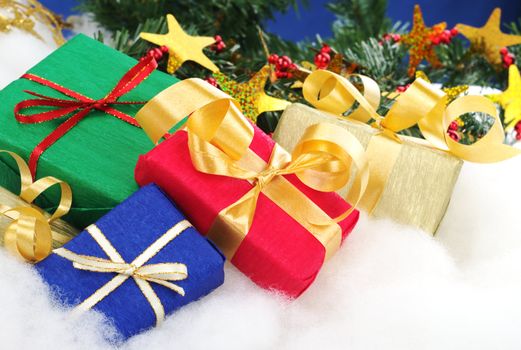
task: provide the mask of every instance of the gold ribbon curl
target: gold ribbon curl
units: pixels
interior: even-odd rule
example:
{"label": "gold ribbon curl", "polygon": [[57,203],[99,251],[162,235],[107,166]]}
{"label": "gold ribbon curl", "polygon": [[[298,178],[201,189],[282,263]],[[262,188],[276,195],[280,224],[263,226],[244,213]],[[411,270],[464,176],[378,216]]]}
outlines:
{"label": "gold ribbon curl", "polygon": [[34,263],[42,260],[48,256],[51,252],[53,239],[58,242],[65,244],[70,238],[64,235],[52,231],[50,224],[68,213],[71,207],[72,201],[72,192],[70,186],[61,180],[53,177],[45,177],[33,182],[29,168],[25,161],[15,153],[0,149],[0,153],[4,153],[10,155],[15,161],[19,169],[21,180],[21,186],[19,197],[30,205],[35,199],[48,189],[59,184],[61,191],[61,197],[57,208],[50,217],[46,217],[40,209],[33,206],[29,207],[18,207],[12,208],[0,204],[0,214],[8,217],[13,220],[7,228],[4,234],[4,245],[11,252],[25,260]]}
{"label": "gold ribbon curl", "polygon": [[179,263],[171,263],[145,264],[161,250],[174,239],[191,226],[186,219],[176,224],[146,249],[130,263],[126,262],[102,232],[96,225],[89,226],[86,230],[98,244],[107,255],[109,259],[77,254],[65,248],[54,249],[54,254],[71,261],[75,269],[101,273],[116,273],[115,277],[98,289],[94,293],[73,309],[73,314],[79,315],[95,306],[130,278],[134,280],[154,311],[156,318],[156,325],[160,325],[165,317],[165,311],[160,299],[154,291],[150,283],[160,284],[184,297],[185,289],[171,282],[185,280],[188,276],[187,265]]}
{"label": "gold ribbon curl", "polygon": [[[254,187],[237,201],[221,211],[217,216],[207,235],[214,241],[228,258],[232,258],[249,231],[255,216],[258,198],[261,192],[310,232],[325,248],[328,259],[341,245],[341,229],[338,223],[352,213],[367,186],[369,180],[368,169],[363,147],[353,135],[330,124],[318,124],[310,127],[291,155],[276,144],[267,163],[249,148],[254,136],[253,127],[242,114],[236,101],[220,90],[199,79],[187,79],[161,92],[143,107],[135,118],[156,145],[173,126],[178,126],[185,120],[190,154],[194,166],[198,171],[209,174],[225,176],[249,181]],[[304,184],[319,191],[332,192],[344,187],[349,180],[352,162],[359,170],[353,184],[358,194],[352,203],[353,207],[338,217],[333,219],[288,181],[283,175],[295,174]]]}
{"label": "gold ribbon curl", "polygon": [[[372,121],[371,126],[378,131],[371,139],[367,147],[366,154],[369,160],[370,181],[360,205],[370,213],[375,209],[384,190],[388,179],[401,150],[402,142],[398,132],[417,124],[425,138],[434,147],[447,152],[461,159],[473,162],[486,163],[502,161],[519,154],[519,150],[504,144],[504,131],[495,106],[489,99],[481,96],[462,96],[445,107],[446,97],[444,92],[422,79],[416,79],[406,91],[400,95],[385,117],[380,115],[376,111],[380,103],[380,89],[375,81],[363,75],[351,75],[360,79],[364,92],[360,92],[348,79],[329,71],[317,70],[310,74],[304,82],[303,93],[306,100],[318,109],[346,119],[366,123]],[[483,112],[494,118],[494,124],[487,134],[472,145],[463,145],[451,139],[446,132],[451,122],[467,112]],[[359,105],[348,114],[343,114],[353,108],[356,101]],[[354,196],[350,191],[348,198]]]}

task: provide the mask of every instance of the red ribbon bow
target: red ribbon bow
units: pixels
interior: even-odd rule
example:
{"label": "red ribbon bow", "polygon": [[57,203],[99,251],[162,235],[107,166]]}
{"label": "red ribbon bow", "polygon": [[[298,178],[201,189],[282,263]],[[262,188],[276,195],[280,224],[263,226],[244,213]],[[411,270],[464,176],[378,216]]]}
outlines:
{"label": "red ribbon bow", "polygon": [[[153,52],[148,54],[126,73],[111,92],[104,98],[97,100],[90,98],[48,80],[32,74],[24,74],[22,77],[58,91],[75,100],[61,99],[47,96],[31,91],[24,91],[39,98],[25,100],[17,104],[14,109],[15,117],[19,123],[32,124],[46,122],[64,117],[72,113],[74,114],[61,124],[38,144],[31,153],[29,161],[29,168],[34,179],[39,158],[44,152],[94,110],[99,110],[118,118],[134,126],[140,127],[133,117],[112,107],[114,105],[144,104],[146,102],[130,101],[118,101],[120,97],[131,91],[147,78],[158,66],[157,60],[160,56]],[[30,108],[43,106],[57,108],[50,111],[24,115],[23,110]]]}

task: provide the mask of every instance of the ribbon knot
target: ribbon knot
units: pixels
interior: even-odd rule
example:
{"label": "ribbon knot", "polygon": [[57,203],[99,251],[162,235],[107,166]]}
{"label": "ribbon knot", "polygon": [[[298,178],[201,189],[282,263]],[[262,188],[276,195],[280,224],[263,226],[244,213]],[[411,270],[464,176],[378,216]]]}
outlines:
{"label": "ribbon knot", "polygon": [[[132,277],[135,275],[138,268],[137,266],[130,264],[129,264],[127,268],[122,271],[121,273],[127,276]],[[142,277],[143,277],[138,274],[137,276]]]}
{"label": "ribbon knot", "polygon": [[[31,91],[24,91],[37,98],[22,101],[15,106],[14,113],[18,123],[31,124],[47,122],[71,115],[36,146],[30,155],[29,166],[32,177],[35,178],[38,161],[41,155],[58,140],[67,133],[94,110],[102,111],[138,128],[139,126],[133,117],[114,108],[113,105],[127,105],[144,104],[144,101],[119,101],[119,99],[141,84],[156,68],[158,64],[154,55],[147,55],[126,73],[115,86],[104,98],[96,100],[46,79],[32,74],[25,74],[21,77],[52,89],[73,99],[63,99],[47,96]],[[24,110],[38,107],[49,107],[54,109],[24,115]]]}
{"label": "ribbon knot", "polygon": [[259,190],[260,192],[269,183],[270,183],[277,174],[277,169],[272,169],[272,168],[264,171],[258,174],[259,175],[255,177],[255,183]]}
{"label": "ribbon knot", "polygon": [[187,265],[179,263],[167,263],[145,264],[151,259],[170,242],[192,225],[188,221],[184,220],[175,225],[153,243],[129,264],[125,261],[103,233],[96,225],[89,226],[86,230],[98,244],[110,259],[78,254],[64,248],[55,249],[53,253],[72,262],[74,268],[86,271],[102,273],[116,273],[115,277],[96,291],[75,308],[74,313],[82,313],[92,308],[120,286],[129,278],[133,279],[151,306],[156,316],[157,326],[164,320],[165,314],[164,308],[159,298],[152,288],[150,283],[158,284],[184,296],[185,292],[183,288],[173,282],[188,279]]}

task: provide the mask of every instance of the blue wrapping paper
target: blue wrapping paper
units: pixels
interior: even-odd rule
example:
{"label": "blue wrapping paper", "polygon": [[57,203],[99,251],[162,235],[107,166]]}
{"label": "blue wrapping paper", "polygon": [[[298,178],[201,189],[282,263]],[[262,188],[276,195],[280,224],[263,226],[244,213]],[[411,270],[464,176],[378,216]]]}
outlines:
{"label": "blue wrapping paper", "polygon": [[[130,263],[155,241],[172,227],[185,218],[156,185],[152,184],[142,188],[99,220],[96,224],[126,262]],[[184,231],[169,243],[144,265],[170,262],[186,264],[188,271],[188,279],[174,282],[185,290],[185,297],[169,289],[154,283],[150,283],[164,307],[166,316],[183,306],[208,294],[224,282],[224,256],[192,227]],[[74,268],[72,262],[55,254],[51,254],[48,258],[36,265],[37,271],[50,286],[57,298],[66,306],[76,306],[117,275],[113,273],[100,273],[81,270]],[[156,317],[149,303],[133,279],[129,278],[120,286],[93,308],[102,313],[111,321],[124,340],[156,325]],[[107,259],[109,258],[88,232],[85,231],[63,247],[75,253]]]}

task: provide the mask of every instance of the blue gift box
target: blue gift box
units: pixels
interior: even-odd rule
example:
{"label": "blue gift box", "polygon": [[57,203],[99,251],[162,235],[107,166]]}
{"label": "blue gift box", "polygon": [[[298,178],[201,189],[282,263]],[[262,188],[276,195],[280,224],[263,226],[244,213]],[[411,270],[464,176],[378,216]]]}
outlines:
{"label": "blue gift box", "polygon": [[[114,261],[113,256],[118,253],[125,263],[131,263],[148,248],[156,248],[150,259],[143,264],[144,267],[158,264],[177,263],[186,265],[187,277],[181,280],[169,281],[181,289],[184,293],[174,291],[155,281],[161,272],[152,275],[150,280],[143,282],[150,286],[167,315],[183,306],[208,294],[224,282],[224,257],[214,246],[197,232],[158,187],[152,184],[142,188],[62,248],[56,251],[43,261],[36,265],[38,272],[51,287],[57,298],[67,306],[76,307],[94,294],[97,290],[118,279],[123,282],[91,308],[104,314],[113,324],[124,340],[156,325],[158,318],[150,300],[155,298],[146,298],[143,286],[128,272],[96,272],[82,269],[81,263],[75,267],[70,259],[63,257],[63,252],[70,252],[81,259],[86,256]],[[116,252],[111,254],[106,248],[102,249],[99,242],[91,232],[97,232],[103,235]],[[178,235],[165,241],[165,232],[181,231]],[[160,240],[164,246],[157,250]]]}

